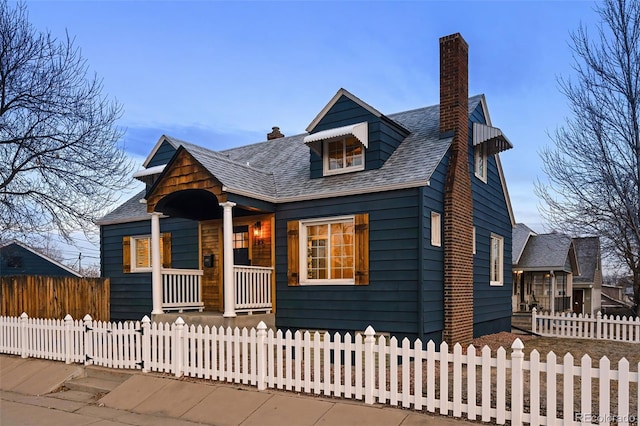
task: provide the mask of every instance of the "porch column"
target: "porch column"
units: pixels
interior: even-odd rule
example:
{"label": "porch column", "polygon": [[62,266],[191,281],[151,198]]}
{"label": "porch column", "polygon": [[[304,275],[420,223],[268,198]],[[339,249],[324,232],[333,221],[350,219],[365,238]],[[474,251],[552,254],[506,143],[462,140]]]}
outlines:
{"label": "porch column", "polygon": [[233,266],[234,262],[233,255],[233,230],[232,209],[236,204],[232,202],[219,203],[223,210],[223,280],[224,302],[224,317],[235,317],[235,291]]}
{"label": "porch column", "polygon": [[551,307],[550,305],[551,314],[555,314],[555,310],[556,286],[556,278],[554,272],[555,271],[550,271],[551,281]]}
{"label": "porch column", "polygon": [[151,215],[151,253],[152,275],[152,297],[153,305],[152,314],[163,314],[162,303],[163,296],[162,281],[162,272],[160,240],[160,213],[154,212]]}

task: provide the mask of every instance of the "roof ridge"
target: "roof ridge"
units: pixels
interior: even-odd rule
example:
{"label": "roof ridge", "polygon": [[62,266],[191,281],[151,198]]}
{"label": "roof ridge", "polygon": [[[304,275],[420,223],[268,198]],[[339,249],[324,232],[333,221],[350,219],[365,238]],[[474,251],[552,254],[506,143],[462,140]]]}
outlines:
{"label": "roof ridge", "polygon": [[[273,175],[273,172],[269,172],[238,161],[232,160],[229,156],[218,151],[216,151],[203,147],[193,144],[189,144],[195,147],[202,149],[206,151],[204,154],[212,154],[216,156],[221,160],[225,161],[231,164],[236,165],[240,167],[248,169],[268,175]],[[186,147],[183,148],[188,151],[190,150]]]}

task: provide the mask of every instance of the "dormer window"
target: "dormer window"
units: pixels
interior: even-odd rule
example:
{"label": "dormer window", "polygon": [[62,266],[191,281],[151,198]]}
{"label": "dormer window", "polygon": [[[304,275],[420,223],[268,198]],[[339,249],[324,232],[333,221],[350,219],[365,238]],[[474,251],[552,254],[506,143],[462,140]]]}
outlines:
{"label": "dormer window", "polygon": [[356,137],[350,135],[342,138],[330,140],[324,142],[324,154],[323,158],[325,175],[355,171],[364,169],[364,148],[362,144]]}
{"label": "dormer window", "polygon": [[361,123],[320,131],[309,135],[304,138],[304,143],[308,145],[316,154],[322,158],[322,170],[324,176],[363,170],[365,169],[365,149],[368,148],[368,122],[361,122]]}

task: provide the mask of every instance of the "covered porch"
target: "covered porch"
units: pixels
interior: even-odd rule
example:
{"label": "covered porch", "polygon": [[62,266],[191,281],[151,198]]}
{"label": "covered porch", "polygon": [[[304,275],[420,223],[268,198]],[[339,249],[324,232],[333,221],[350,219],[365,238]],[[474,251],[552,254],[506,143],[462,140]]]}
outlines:
{"label": "covered porch", "polygon": [[513,278],[512,312],[516,313],[531,312],[534,307],[539,311],[556,312],[564,312],[570,310],[572,306],[571,302],[572,288],[572,274],[564,271],[515,271]]}
{"label": "covered porch", "polygon": [[[183,313],[189,311],[221,313],[224,318],[234,318],[239,313],[273,313],[275,308],[274,254],[275,246],[273,236],[275,210],[271,204],[254,198],[227,193],[219,180],[187,151],[180,147],[172,159],[147,192],[146,203],[151,222],[151,239],[152,315],[157,316],[169,312]],[[162,241],[165,230],[161,233],[161,217],[173,217],[198,222],[197,246],[199,267],[195,269],[163,268],[161,256],[163,252]]]}

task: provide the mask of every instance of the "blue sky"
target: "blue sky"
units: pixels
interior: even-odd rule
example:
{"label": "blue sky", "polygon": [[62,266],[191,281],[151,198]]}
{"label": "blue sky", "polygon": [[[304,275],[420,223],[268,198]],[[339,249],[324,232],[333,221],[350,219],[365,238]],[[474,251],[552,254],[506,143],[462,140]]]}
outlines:
{"label": "blue sky", "polygon": [[[598,19],[593,1],[414,1],[290,2],[154,1],[32,1],[27,3],[32,25],[62,38],[67,30],[92,68],[103,80],[105,92],[123,104],[124,114],[119,124],[126,129],[125,149],[139,164],[163,133],[217,150],[262,141],[274,125],[287,135],[304,133],[307,125],[342,86],[386,115],[439,103],[438,38],[459,31],[469,44],[470,95],[485,93],[493,125],[502,129],[514,145],[514,149],[500,154],[516,218],[538,231],[545,231],[533,188],[535,179],[544,179],[539,154],[541,147],[552,143],[549,134],[562,124],[569,112],[564,96],[558,91],[557,76],[572,76],[570,34],[582,23],[594,30]],[[84,257],[97,259],[98,247],[86,247]],[[71,248],[64,254],[74,257]]]}

